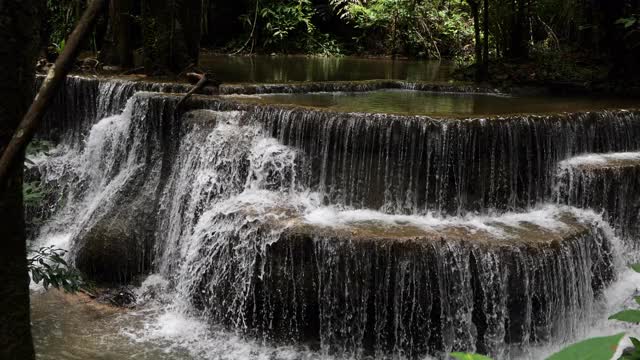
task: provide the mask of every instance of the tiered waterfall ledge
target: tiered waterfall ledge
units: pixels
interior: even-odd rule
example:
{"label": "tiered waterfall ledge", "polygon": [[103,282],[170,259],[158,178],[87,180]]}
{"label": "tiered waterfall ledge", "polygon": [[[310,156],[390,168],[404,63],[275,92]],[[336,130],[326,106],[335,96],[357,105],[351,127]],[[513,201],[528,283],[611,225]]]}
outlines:
{"label": "tiered waterfall ledge", "polygon": [[[178,113],[171,115],[180,95],[146,93],[138,95],[147,98],[154,111],[165,110],[165,127],[179,127],[182,113],[192,109],[241,110],[247,113],[244,123],[259,124],[267,135],[275,138],[281,143],[301,150],[309,159],[309,187],[324,193],[327,202],[404,214],[436,212],[460,215],[469,211],[504,210],[521,210],[553,198],[553,184],[558,162],[576,154],[590,152],[632,151],[640,149],[640,110],[610,110],[556,114],[455,118],[336,112],[282,105],[259,105],[243,103],[213,97],[193,96]],[[96,110],[69,107],[68,99],[77,99],[74,94],[64,97],[68,103],[55,106],[49,114],[42,137],[58,139],[81,146],[91,127],[98,119],[98,115],[88,113]],[[125,93],[135,94],[135,84],[104,81],[93,102],[102,114],[118,113],[124,106]],[[85,82],[83,78],[72,78],[67,84],[68,89],[82,89],[76,82]],[[77,113],[89,114],[78,117]]]}
{"label": "tiered waterfall ledge", "polygon": [[640,233],[640,152],[629,152],[625,153],[586,154],[564,160],[559,164],[557,178],[557,192],[558,202],[583,208],[587,208],[604,213],[604,217],[612,224],[618,234],[624,238],[628,244],[634,247],[640,247],[638,240]]}
{"label": "tiered waterfall ledge", "polygon": [[[193,264],[209,264],[204,276],[191,288],[194,304],[218,321],[240,328],[248,333],[273,340],[315,342],[330,353],[348,353],[403,354],[409,358],[458,350],[477,351],[503,357],[515,346],[546,342],[552,339],[570,338],[593,313],[600,293],[614,277],[613,254],[610,231],[595,214],[564,207],[546,207],[532,212],[491,217],[439,219],[428,217],[386,215],[378,212],[321,208],[312,210],[301,216],[291,216],[291,208],[272,209],[269,218],[279,219],[276,224],[266,221],[257,232],[263,234],[281,234],[254,245],[258,248],[250,284],[243,285],[243,294],[239,300],[237,290],[228,287],[235,275],[229,272],[234,265],[221,265],[220,250],[205,250]],[[238,217],[265,218],[254,213],[250,204],[244,204],[238,213],[224,215],[225,219]],[[223,246],[237,246],[235,240]]]}

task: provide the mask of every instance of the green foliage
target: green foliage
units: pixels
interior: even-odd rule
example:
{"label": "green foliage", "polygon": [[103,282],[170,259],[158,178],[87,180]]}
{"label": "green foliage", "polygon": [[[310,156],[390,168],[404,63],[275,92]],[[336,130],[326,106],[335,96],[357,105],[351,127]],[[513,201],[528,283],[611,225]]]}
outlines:
{"label": "green foliage", "polygon": [[585,340],[572,345],[550,356],[547,360],[573,360],[577,359],[590,360],[609,360],[613,355],[616,352],[618,344],[624,335],[624,333],[621,333],[606,337],[597,337]]}
{"label": "green foliage", "polygon": [[[312,20],[316,12],[311,0],[266,0],[261,6],[259,23],[262,27],[263,48],[270,50],[277,50],[285,52],[289,50],[300,51],[312,54],[329,55],[339,55],[341,51],[339,44],[328,34],[321,33],[314,24]],[[240,18],[248,28],[252,26],[252,18],[246,14]]]}
{"label": "green foliage", "polygon": [[266,3],[260,12],[260,16],[264,24],[264,29],[266,32],[265,46],[276,45],[280,45],[290,37],[295,35],[299,32],[311,34],[316,30],[311,20],[313,13],[313,7],[310,0],[283,1],[281,0],[271,0]]}
{"label": "green foliage", "polygon": [[[27,181],[23,182],[23,200],[26,207],[38,207],[47,196],[47,192],[44,190],[41,182],[37,180]],[[34,156],[42,154],[47,155],[52,146],[52,142],[41,140],[33,140],[28,145],[26,151],[25,168],[29,168],[29,165],[34,163],[31,159]]]}
{"label": "green foliage", "polygon": [[452,353],[449,355],[456,359],[461,360],[490,360],[492,359],[488,357],[483,355],[467,353],[462,353],[456,352],[458,353]]}
{"label": "green foliage", "polygon": [[37,155],[41,153],[47,154],[51,149],[53,145],[50,141],[42,140],[34,140],[29,143],[27,147],[26,152],[27,157]]}
{"label": "green foliage", "polygon": [[640,310],[633,310],[629,309],[631,310],[624,310],[612,315],[607,319],[612,320],[617,320],[632,323],[636,323],[636,324],[640,323]]}
{"label": "green foliage", "polygon": [[640,360],[640,342],[637,338],[631,337],[630,338],[633,346],[633,350],[629,352],[624,352],[620,359],[621,360]]}
{"label": "green foliage", "polygon": [[42,203],[45,198],[46,194],[44,190],[41,185],[41,181],[34,181],[30,182],[25,182],[23,185],[23,199],[25,206],[37,206]]}
{"label": "green foliage", "polygon": [[352,0],[332,0],[332,6],[341,18],[360,30],[360,34],[354,39],[359,43],[375,41],[381,43],[385,49],[390,50],[394,53],[404,52],[423,57],[438,58],[444,55],[451,56],[457,56],[472,49],[468,46],[473,40],[473,26],[464,1],[460,0],[450,1],[439,1],[417,2],[410,0],[372,0],[368,1]]}
{"label": "green foliage", "polygon": [[64,41],[73,29],[75,23],[80,14],[79,11],[82,6],[81,2],[78,0],[47,0],[48,19],[51,29],[49,43],[54,45],[55,49],[59,54],[64,46]]}
{"label": "green foliage", "polygon": [[28,259],[28,268],[32,281],[37,284],[42,283],[45,289],[52,287],[63,290],[67,292],[77,292],[84,284],[82,278],[78,271],[70,267],[64,259],[65,250],[55,248],[53,245],[48,247],[42,247],[38,250],[32,251]]}
{"label": "green foliage", "polygon": [[640,19],[636,16],[630,16],[632,17],[621,18],[616,21],[615,24],[622,25],[623,25],[625,29],[628,29],[637,24],[640,22]]}
{"label": "green foliage", "polygon": [[54,48],[57,54],[60,55],[63,51],[65,47],[66,43],[65,39],[63,39],[58,43],[53,43]]}

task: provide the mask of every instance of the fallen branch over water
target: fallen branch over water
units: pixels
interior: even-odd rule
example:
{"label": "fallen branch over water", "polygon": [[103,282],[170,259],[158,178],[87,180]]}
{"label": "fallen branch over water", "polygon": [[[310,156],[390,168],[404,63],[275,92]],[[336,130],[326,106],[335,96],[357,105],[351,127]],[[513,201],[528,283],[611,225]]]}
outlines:
{"label": "fallen branch over water", "polygon": [[193,72],[185,74],[191,83],[195,83],[195,85],[178,103],[175,108],[175,112],[177,112],[186,100],[187,100],[195,93],[201,90],[207,86],[212,86],[216,88],[216,89],[220,86],[221,82],[215,78],[212,74],[205,73],[201,74]]}

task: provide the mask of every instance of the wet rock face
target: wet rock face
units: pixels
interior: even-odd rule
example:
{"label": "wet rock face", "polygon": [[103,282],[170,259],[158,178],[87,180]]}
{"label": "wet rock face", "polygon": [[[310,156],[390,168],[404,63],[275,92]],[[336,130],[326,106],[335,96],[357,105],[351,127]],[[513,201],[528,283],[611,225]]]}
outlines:
{"label": "wet rock face", "polygon": [[75,264],[87,277],[95,281],[113,284],[126,283],[135,277],[149,271],[151,267],[151,250],[153,242],[153,227],[144,218],[148,219],[149,213],[137,213],[137,209],[133,211],[122,211],[117,213],[107,214],[99,220],[79,239],[76,251]]}
{"label": "wet rock face", "polygon": [[[236,232],[224,236],[221,244],[213,233],[194,264],[211,264],[199,278],[192,294],[195,304],[206,311],[213,320],[243,329],[249,333],[275,341],[304,341],[319,344],[324,351],[336,354],[373,354],[384,356],[400,352],[409,358],[460,350],[475,350],[501,358],[508,357],[508,344],[532,344],[566,337],[578,330],[595,306],[595,298],[613,278],[612,251],[601,228],[595,223],[577,221],[569,215],[562,220],[567,227],[563,230],[546,230],[524,223],[517,227],[504,227],[509,237],[503,238],[484,232],[454,226],[428,231],[410,226],[378,226],[370,220],[351,227],[331,228],[301,223],[287,228],[273,241],[273,226],[248,223]],[[267,239],[265,251],[233,253],[242,243],[240,239],[246,239],[260,249],[260,239]],[[241,273],[251,279],[249,284],[237,283],[235,277]],[[239,214],[224,216],[220,221],[237,222]]]}
{"label": "wet rock face", "polygon": [[145,171],[141,169],[128,175],[124,183],[110,199],[98,205],[86,220],[74,238],[72,251],[75,261],[75,265],[88,278],[95,281],[111,284],[124,284],[129,282],[137,276],[147,273],[151,270],[153,247],[155,243],[156,219],[158,204],[155,192],[159,185],[159,179],[148,178],[159,174],[150,168]]}
{"label": "wet rock face", "polygon": [[581,156],[569,159],[560,163],[557,175],[557,200],[562,203],[583,208],[593,209],[598,212],[603,212],[603,216],[607,219],[621,237],[626,240],[629,245],[636,248],[640,246],[635,240],[640,234],[640,153],[614,153],[601,155],[596,154]]}

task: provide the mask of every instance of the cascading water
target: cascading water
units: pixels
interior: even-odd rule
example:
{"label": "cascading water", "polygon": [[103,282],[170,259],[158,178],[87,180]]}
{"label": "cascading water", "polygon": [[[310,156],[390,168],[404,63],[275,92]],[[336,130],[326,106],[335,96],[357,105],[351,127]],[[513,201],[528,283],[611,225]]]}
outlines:
{"label": "cascading water", "polygon": [[[601,313],[601,295],[620,265],[617,239],[604,221],[593,212],[562,206],[538,205],[552,199],[557,162],[580,152],[640,149],[640,118],[636,112],[606,112],[559,116],[531,116],[479,120],[336,113],[234,104],[219,100],[195,99],[194,104],[203,109],[182,114],[173,112],[178,97],[134,92],[142,87],[139,83],[91,81],[93,99],[74,111],[81,120],[56,121],[71,113],[69,97],[62,96],[43,134],[60,140],[57,150],[34,166],[42,179],[65,195],[51,219],[40,230],[41,239],[63,233],[78,267],[95,278],[110,281],[128,281],[137,275],[156,272],[166,279],[165,297],[171,309],[271,344],[307,344],[317,356],[360,357],[371,355],[416,358],[428,354],[441,357],[449,351],[476,350],[501,358],[526,356],[528,346],[569,340],[584,333],[581,329]],[[67,83],[67,92],[82,92],[87,83],[74,78]],[[195,356],[217,358],[205,351]],[[522,215],[504,210],[528,210]]]}
{"label": "cascading water", "polygon": [[640,184],[637,180],[640,174],[640,152],[628,152],[625,153],[591,154],[574,157],[561,162],[558,168],[556,191],[559,202],[583,208],[590,208],[603,213],[608,222],[615,228],[617,234],[626,240],[627,245],[632,248],[638,249],[637,239],[640,234],[639,222],[640,208]]}

